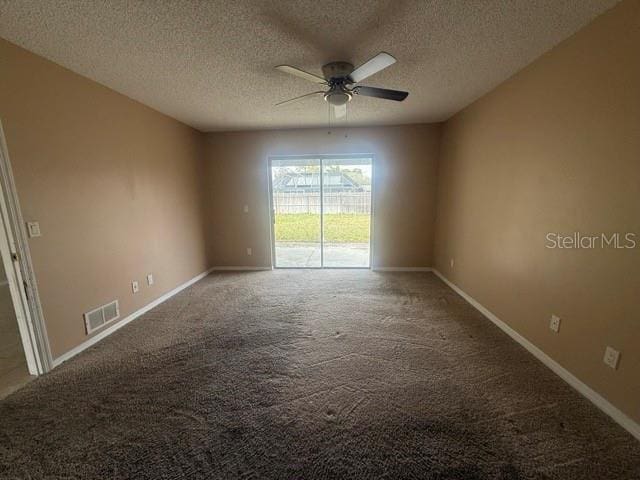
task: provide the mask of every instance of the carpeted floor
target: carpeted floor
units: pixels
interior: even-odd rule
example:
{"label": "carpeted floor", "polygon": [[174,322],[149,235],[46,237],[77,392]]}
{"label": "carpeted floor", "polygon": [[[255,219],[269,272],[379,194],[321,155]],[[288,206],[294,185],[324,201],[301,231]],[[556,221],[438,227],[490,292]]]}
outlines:
{"label": "carpeted floor", "polygon": [[82,354],[0,402],[0,478],[37,479],[329,479],[640,479],[640,444],[463,301],[432,274],[326,270],[215,274],[204,279]]}

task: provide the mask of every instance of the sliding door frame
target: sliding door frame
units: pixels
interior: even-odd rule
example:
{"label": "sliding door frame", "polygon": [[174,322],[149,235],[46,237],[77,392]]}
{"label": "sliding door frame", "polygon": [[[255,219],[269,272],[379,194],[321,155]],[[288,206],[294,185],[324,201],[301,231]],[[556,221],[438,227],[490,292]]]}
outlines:
{"label": "sliding door frame", "polygon": [[[365,270],[373,268],[374,234],[375,163],[375,155],[371,153],[351,153],[347,154],[317,154],[289,155],[276,155],[268,156],[268,181],[270,228],[271,250],[272,259],[271,264],[273,269],[348,269]],[[369,257],[368,266],[364,267],[340,267],[324,266],[324,206],[323,202],[324,178],[324,166],[325,160],[344,160],[350,158],[369,158],[371,162],[370,218],[369,225]],[[320,242],[321,262],[319,267],[278,267],[276,263],[275,212],[273,184],[272,164],[274,160],[286,160],[288,159],[300,159],[319,160],[320,170],[319,186],[320,188]]]}

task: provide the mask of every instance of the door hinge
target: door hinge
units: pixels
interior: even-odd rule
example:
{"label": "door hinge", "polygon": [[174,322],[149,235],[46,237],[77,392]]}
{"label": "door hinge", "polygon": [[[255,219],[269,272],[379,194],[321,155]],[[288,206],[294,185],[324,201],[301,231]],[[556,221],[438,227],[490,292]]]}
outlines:
{"label": "door hinge", "polygon": [[12,259],[17,262],[19,260],[19,256],[17,252],[12,252],[11,255]]}
{"label": "door hinge", "polygon": [[28,302],[29,300],[28,285],[26,281],[23,280],[23,285],[25,296],[27,300]]}

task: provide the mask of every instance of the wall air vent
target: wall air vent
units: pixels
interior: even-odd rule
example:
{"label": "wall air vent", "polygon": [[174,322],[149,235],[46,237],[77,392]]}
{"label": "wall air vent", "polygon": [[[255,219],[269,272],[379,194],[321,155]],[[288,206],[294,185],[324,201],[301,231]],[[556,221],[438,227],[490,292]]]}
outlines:
{"label": "wall air vent", "polygon": [[119,309],[118,300],[116,300],[92,310],[84,314],[86,333],[89,334],[105,325],[106,324],[119,318]]}

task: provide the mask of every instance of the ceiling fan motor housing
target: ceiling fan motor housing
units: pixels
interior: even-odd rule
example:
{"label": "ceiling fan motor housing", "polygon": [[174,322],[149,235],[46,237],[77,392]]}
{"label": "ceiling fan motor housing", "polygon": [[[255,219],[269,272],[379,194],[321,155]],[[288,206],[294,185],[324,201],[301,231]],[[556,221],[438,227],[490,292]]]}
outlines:
{"label": "ceiling fan motor housing", "polygon": [[351,63],[339,61],[328,63],[322,67],[323,74],[331,89],[324,94],[324,99],[330,104],[336,106],[342,106],[349,102],[352,98],[352,93],[347,89],[347,85],[351,83],[349,76],[354,69],[354,67]]}
{"label": "ceiling fan motor housing", "polygon": [[354,68],[352,64],[348,62],[339,61],[337,62],[332,62],[325,65],[322,68],[323,75],[326,80],[331,84],[332,81],[339,80],[343,81],[347,80],[349,75],[353,72]]}

